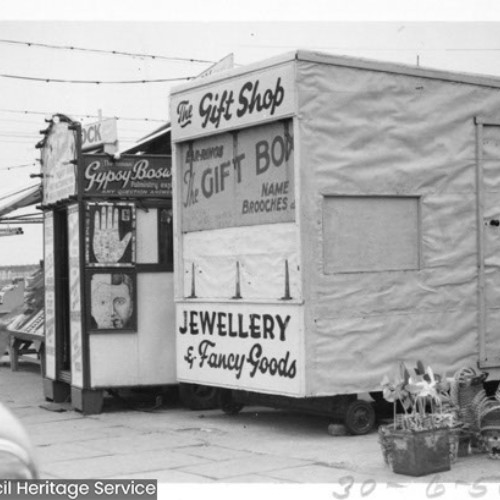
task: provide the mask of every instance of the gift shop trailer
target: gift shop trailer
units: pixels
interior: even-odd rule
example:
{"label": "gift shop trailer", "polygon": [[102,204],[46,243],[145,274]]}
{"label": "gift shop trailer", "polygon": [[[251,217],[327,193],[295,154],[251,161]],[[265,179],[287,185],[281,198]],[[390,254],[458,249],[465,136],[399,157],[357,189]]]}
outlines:
{"label": "gift shop trailer", "polygon": [[55,115],[51,121],[40,144],[43,181],[45,288],[45,358],[44,393],[46,398],[55,402],[71,400],[73,408],[88,414],[101,412],[105,390],[112,389],[176,384],[173,285],[173,250],[171,188],[171,157],[156,155],[82,154],[82,127],[63,115]]}
{"label": "gift shop trailer", "polygon": [[373,423],[373,408],[358,395],[380,390],[380,380],[400,360],[422,360],[448,376],[465,365],[478,365],[498,381],[500,369],[500,83],[495,79],[300,51],[180,86],[171,95],[172,136],[174,148],[176,350],[179,381],[219,387],[227,408],[235,408],[247,398],[341,416],[352,433],[367,433]]}

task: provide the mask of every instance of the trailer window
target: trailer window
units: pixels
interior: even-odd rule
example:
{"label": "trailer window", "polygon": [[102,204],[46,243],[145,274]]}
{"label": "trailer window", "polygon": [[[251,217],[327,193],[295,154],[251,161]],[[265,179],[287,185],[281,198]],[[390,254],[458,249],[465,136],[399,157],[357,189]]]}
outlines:
{"label": "trailer window", "polygon": [[352,272],[372,272],[420,269],[420,220],[419,197],[411,196],[406,197],[378,196],[324,196],[323,201],[323,266],[325,274]]}

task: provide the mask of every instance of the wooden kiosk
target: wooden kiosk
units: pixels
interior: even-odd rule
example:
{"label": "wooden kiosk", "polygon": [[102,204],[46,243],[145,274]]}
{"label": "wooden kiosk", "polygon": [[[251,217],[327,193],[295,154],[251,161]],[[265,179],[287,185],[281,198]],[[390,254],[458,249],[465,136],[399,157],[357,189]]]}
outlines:
{"label": "wooden kiosk", "polygon": [[174,333],[171,180],[171,161],[169,156],[151,155],[82,154],[81,149],[81,125],[62,115],[55,115],[44,133],[46,137],[40,142],[43,183],[45,286],[45,358],[44,393],[46,398],[55,402],[71,400],[72,407],[86,414],[102,411],[104,391],[111,388],[163,385],[176,383]]}
{"label": "wooden kiosk", "polygon": [[369,432],[375,418],[370,404],[357,396],[380,389],[381,378],[401,360],[423,360],[441,373],[451,374],[464,366],[480,364],[494,381],[500,379],[500,258],[500,119],[500,80],[304,51],[298,51],[178,86],[171,94],[172,137],[174,149],[177,370],[179,381],[222,387],[233,401],[245,401],[246,395],[263,402],[311,409],[342,417],[351,433]]}

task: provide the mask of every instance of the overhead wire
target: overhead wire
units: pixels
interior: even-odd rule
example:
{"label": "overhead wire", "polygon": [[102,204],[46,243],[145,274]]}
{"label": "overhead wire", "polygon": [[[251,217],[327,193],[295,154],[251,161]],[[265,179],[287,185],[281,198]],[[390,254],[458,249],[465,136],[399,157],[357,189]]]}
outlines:
{"label": "overhead wire", "polygon": [[123,51],[85,48],[72,46],[65,46],[41,43],[30,42],[2,39],[0,39],[0,43],[7,44],[25,45],[29,47],[38,47],[42,48],[64,50],[88,52],[112,55],[124,56],[138,58],[146,58],[154,60],[162,60],[182,62],[213,64],[215,61],[200,59],[180,57],[136,53]]}
{"label": "overhead wire", "polygon": [[[0,43],[20,44],[45,48],[67,50],[90,52],[123,56],[128,56],[138,58],[149,58],[155,60],[179,61],[197,63],[213,63],[213,61],[190,58],[172,57],[147,54],[132,53],[114,50],[110,51],[97,49],[90,49],[68,46],[69,47],[28,42],[24,42],[9,40],[0,40]],[[193,77],[184,77],[168,78],[148,80],[127,80],[113,81],[79,80],[34,77],[6,74],[0,74],[0,77],[6,78],[49,83],[95,84],[97,85],[116,84],[132,84],[161,83],[185,80],[189,80]],[[165,123],[166,120],[152,118],[126,117],[113,116],[115,120]],[[23,143],[30,141],[29,137],[25,135],[12,133],[8,134],[0,133],[0,136],[14,138],[18,140],[2,140],[2,142]],[[0,109],[1,112],[41,115],[47,116],[55,114],[39,111],[4,109]],[[20,168],[35,167],[36,163],[16,165],[0,168],[0,171],[7,171]],[[22,193],[33,188],[34,185],[5,195],[0,197],[0,201]],[[98,115],[89,115],[77,114],[83,118],[102,118]],[[22,139],[26,137],[26,141]]]}
{"label": "overhead wire", "polygon": [[[54,111],[44,111],[22,110],[8,109],[4,108],[0,108],[0,112],[14,113],[21,114],[25,114],[41,115],[46,117],[56,114]],[[142,121],[151,122],[166,123],[168,120],[152,118],[144,117],[145,118],[135,117],[128,117],[110,116],[105,117],[108,118],[113,118],[117,120],[130,121]],[[74,113],[66,113],[70,116],[77,116],[83,118],[99,118],[99,115],[88,114]]]}
{"label": "overhead wire", "polygon": [[[0,39],[0,43],[8,44],[23,45],[29,47],[39,47],[49,49],[79,51],[103,54],[126,56],[137,58],[149,58],[153,60],[161,60],[196,63],[212,64],[216,61],[200,59],[180,57],[155,55],[112,50],[98,49],[93,49],[80,47],[30,42],[12,40]],[[107,81],[93,80],[83,80],[35,77],[20,75],[4,74],[0,74],[0,77],[6,78],[49,83],[91,84],[101,85],[114,84],[132,84],[161,83],[189,80],[195,77],[181,77],[154,79],[130,80]]]}
{"label": "overhead wire", "polygon": [[128,80],[108,81],[86,80],[77,80],[53,78],[33,77],[17,75],[4,74],[0,74],[0,77],[5,78],[48,83],[59,83],[82,84],[94,84],[98,85],[117,84],[135,84],[158,83],[173,82],[193,79],[195,77],[184,77],[166,78],[147,80]]}
{"label": "overhead wire", "polygon": [[17,165],[6,167],[0,167],[0,171],[5,171],[23,168],[38,166],[37,165],[34,161],[34,163]]}
{"label": "overhead wire", "polygon": [[[0,137],[3,137],[19,139],[29,139],[38,142],[40,133],[34,132],[20,132],[8,131],[0,130]],[[137,140],[137,136],[131,136],[132,132],[127,130],[123,136],[120,136],[120,140],[127,141],[133,141]]]}

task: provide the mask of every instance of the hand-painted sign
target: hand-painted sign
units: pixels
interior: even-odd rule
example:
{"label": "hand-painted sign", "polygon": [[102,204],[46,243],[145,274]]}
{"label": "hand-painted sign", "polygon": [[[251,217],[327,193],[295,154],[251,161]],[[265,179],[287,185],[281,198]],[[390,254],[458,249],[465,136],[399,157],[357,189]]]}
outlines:
{"label": "hand-painted sign", "polygon": [[210,134],[231,128],[241,127],[260,122],[272,120],[292,115],[294,111],[293,78],[293,65],[274,67],[270,70],[256,72],[240,77],[215,83],[202,89],[182,92],[172,95],[171,103],[172,129],[172,138],[175,142],[197,136]]}
{"label": "hand-painted sign", "polygon": [[41,154],[41,159],[43,175],[43,200],[44,204],[51,204],[67,198],[76,194],[76,167],[73,162],[76,158],[76,149],[75,132],[69,129],[70,123],[63,121],[54,121],[51,126],[48,132],[44,142]]}
{"label": "hand-painted sign", "polygon": [[88,203],[86,207],[86,263],[90,266],[102,267],[129,266],[135,264],[135,206],[130,203]]}
{"label": "hand-painted sign", "polygon": [[106,147],[105,151],[109,153],[115,152],[117,148],[117,122],[115,118],[109,118],[96,122],[82,125],[82,151],[86,151],[94,149],[104,145]]}
{"label": "hand-painted sign", "polygon": [[70,296],[70,316],[71,360],[72,385],[78,387],[83,387],[83,357],[82,334],[81,297],[80,288],[81,284],[80,271],[80,249],[79,226],[79,213],[77,204],[68,208],[68,229],[69,251],[69,274]]}
{"label": "hand-painted sign", "polygon": [[111,272],[89,272],[89,286],[90,310],[89,325],[92,330],[136,330],[137,321],[136,316],[136,277],[135,272],[120,270]]}
{"label": "hand-painted sign", "polygon": [[54,221],[52,212],[45,212],[44,217],[44,275],[45,297],[44,303],[45,315],[45,374],[48,379],[56,380],[56,371],[55,350],[56,346],[55,323],[56,314],[55,291],[54,256]]}
{"label": "hand-painted sign", "polygon": [[226,56],[217,62],[213,64],[208,68],[199,74],[196,78],[205,78],[217,73],[231,69],[234,67],[234,54],[231,53]]}
{"label": "hand-painted sign", "polygon": [[228,227],[293,221],[295,217],[294,178],[294,146],[292,120],[286,120],[237,132],[224,134],[183,144],[179,147],[180,157],[182,163],[179,187],[182,204],[182,232]]}
{"label": "hand-painted sign", "polygon": [[178,304],[176,317],[177,327],[177,372],[179,380],[240,388],[247,390],[262,390],[286,394],[299,395],[301,390],[302,372],[299,343],[302,325],[300,309],[295,306],[220,304],[184,304]]}
{"label": "hand-painted sign", "polygon": [[144,196],[165,197],[171,197],[172,184],[171,167],[171,160],[169,156],[149,155],[124,155],[116,160],[106,155],[83,155],[83,185],[82,194],[89,197],[102,196],[121,196],[140,197]]}

